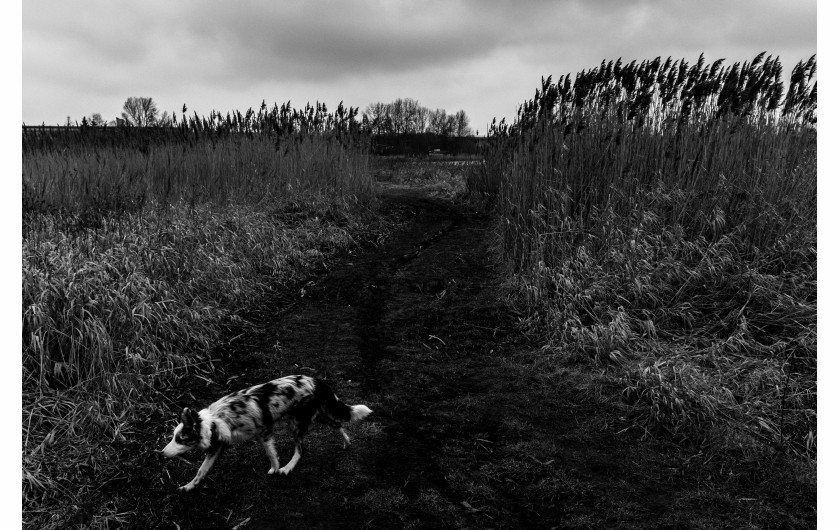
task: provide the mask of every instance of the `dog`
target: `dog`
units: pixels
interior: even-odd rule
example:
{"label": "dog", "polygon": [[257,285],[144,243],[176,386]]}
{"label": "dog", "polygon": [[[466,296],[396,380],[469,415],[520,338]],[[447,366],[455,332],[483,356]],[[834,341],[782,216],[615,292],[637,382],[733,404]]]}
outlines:
{"label": "dog", "polygon": [[[227,447],[260,437],[271,464],[268,475],[279,474],[286,475],[294,469],[302,454],[302,439],[314,419],[337,429],[344,439],[344,449],[350,444],[350,439],[342,427],[342,422],[362,420],[373,412],[365,405],[349,406],[341,402],[323,380],[303,375],[294,375],[280,378],[226,395],[197,413],[189,408],[184,408],[171,440],[162,451],[164,456],[169,458],[178,457],[196,448],[204,450],[205,458],[196,475],[190,482],[178,489],[183,492],[189,492],[202,482],[220,455]],[[273,433],[275,425],[279,420],[286,420],[290,426],[295,442],[295,452],[291,459],[284,467],[280,468]]]}

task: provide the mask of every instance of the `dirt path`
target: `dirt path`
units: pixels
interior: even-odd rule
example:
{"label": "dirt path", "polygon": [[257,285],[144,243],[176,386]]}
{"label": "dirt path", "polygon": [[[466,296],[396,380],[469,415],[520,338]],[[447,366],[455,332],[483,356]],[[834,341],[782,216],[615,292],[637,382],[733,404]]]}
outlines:
{"label": "dirt path", "polygon": [[[516,318],[500,300],[502,277],[494,268],[489,250],[490,219],[408,187],[391,186],[383,193],[386,206],[408,218],[405,228],[379,247],[351,255],[328,274],[303,287],[297,300],[282,302],[260,333],[239,339],[221,353],[228,378],[191,393],[201,406],[229,391],[284,375],[301,373],[325,377],[347,404],[365,403],[375,411],[370,420],[347,427],[354,444],[346,452],[334,431],[319,425],[309,433],[303,458],[289,477],[266,476],[268,464],[261,447],[253,442],[225,453],[202,486],[190,495],[177,495],[175,488],[191,479],[198,466],[163,460],[159,454],[131,462],[131,481],[116,481],[103,490],[126,512],[129,526],[151,528],[432,528],[590,527],[657,528],[768,526],[768,522],[786,526],[784,511],[745,493],[752,502],[736,502],[732,494],[722,495],[684,472],[684,457],[652,442],[639,442],[638,434],[622,433],[617,411],[590,391],[592,384],[571,370],[534,368],[539,355],[515,329]],[[158,450],[172,430],[172,419],[151,418]],[[281,460],[292,455],[290,438],[282,433],[278,440]]]}

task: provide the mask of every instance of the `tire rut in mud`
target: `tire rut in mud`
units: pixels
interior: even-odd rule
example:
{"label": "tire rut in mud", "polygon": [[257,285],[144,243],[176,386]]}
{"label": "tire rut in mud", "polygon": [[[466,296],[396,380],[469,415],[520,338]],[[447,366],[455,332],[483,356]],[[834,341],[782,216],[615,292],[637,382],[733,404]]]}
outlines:
{"label": "tire rut in mud", "polygon": [[[380,431],[367,452],[370,456],[364,460],[377,474],[373,490],[381,497],[373,501],[400,505],[404,511],[399,518],[377,507],[366,522],[403,525],[410,517],[411,510],[403,502],[414,503],[421,494],[432,495],[436,502],[456,507],[460,498],[448,488],[446,474],[437,464],[444,449],[418,425],[431,397],[420,395],[406,381],[416,374],[406,363],[417,363],[412,347],[432,349],[426,342],[444,342],[435,335],[442,308],[441,300],[463,286],[474,285],[449,269],[460,263],[461,275],[481,278],[487,267],[467,262],[463,252],[474,253],[477,240],[466,233],[486,230],[487,219],[461,209],[447,202],[410,195],[398,198],[410,207],[414,216],[407,228],[374,252],[364,254],[326,277],[310,290],[305,307],[296,307],[292,325],[284,327],[282,343],[297,345],[300,351],[291,356],[302,359],[306,352],[320,352],[320,372],[333,371],[333,377],[347,378],[348,385],[357,384],[356,393],[377,411],[374,420]],[[351,348],[331,348],[329,343],[309,344],[313,337],[307,332],[300,334],[295,331],[328,326],[331,320],[351,329],[356,355],[347,354]],[[482,247],[474,258],[486,260],[486,247]],[[324,316],[342,313],[343,317],[324,321]],[[418,520],[424,515],[421,511],[414,514]]]}

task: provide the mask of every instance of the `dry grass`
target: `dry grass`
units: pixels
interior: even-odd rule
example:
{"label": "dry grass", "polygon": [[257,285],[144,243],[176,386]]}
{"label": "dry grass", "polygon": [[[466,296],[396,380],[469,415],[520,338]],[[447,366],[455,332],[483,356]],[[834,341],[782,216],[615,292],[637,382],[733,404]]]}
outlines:
{"label": "dry grass", "polygon": [[[292,285],[315,270],[324,269],[336,253],[354,246],[375,218],[371,208],[375,200],[363,138],[350,139],[347,128],[308,131],[298,128],[290,133],[220,134],[218,130],[190,131],[190,142],[184,139],[142,144],[106,142],[99,146],[79,140],[63,150],[45,141],[24,150],[23,317],[23,512],[30,526],[59,527],[72,521],[72,512],[92,502],[90,487],[107,482],[119,464],[110,443],[130,439],[138,425],[167,407],[165,391],[185,375],[210,375],[214,369],[210,351],[231,326],[248,326],[238,315],[271,291]],[[97,525],[108,526],[123,516],[100,513]]]}
{"label": "dry grass", "polygon": [[250,203],[286,201],[303,192],[312,194],[325,193],[349,199],[366,200],[372,196],[372,183],[368,174],[368,155],[360,149],[348,149],[337,138],[318,135],[274,138],[268,135],[258,135],[252,138],[242,135],[231,135],[221,139],[166,143],[141,150],[131,145],[102,147],[82,145],[69,151],[40,150],[23,157],[24,210],[47,212],[57,211],[78,213],[91,223],[99,222],[96,217],[108,212],[141,209],[148,202],[167,204],[184,201],[190,204],[215,203]]}
{"label": "dry grass", "polygon": [[378,179],[400,184],[406,184],[426,191],[429,195],[450,200],[463,196],[466,191],[466,176],[480,162],[476,161],[459,161],[420,159],[397,159],[379,158],[374,165],[376,174]]}
{"label": "dry grass", "polygon": [[612,63],[553,83],[548,78],[534,99],[524,104],[514,125],[497,125],[481,171],[471,174],[467,184],[470,196],[498,212],[501,253],[516,276],[520,302],[530,310],[530,321],[546,340],[546,352],[602,365],[623,389],[623,398],[635,408],[634,422],[650,433],[665,432],[677,442],[694,444],[711,455],[762,458],[781,453],[809,460],[816,456],[816,87],[809,84],[816,67],[814,59],[796,66],[787,96],[782,89],[779,61],[761,55],[751,62],[721,69],[721,61],[710,65],[652,61],[624,66]]}
{"label": "dry grass", "polygon": [[31,234],[24,241],[24,363],[24,496],[31,507],[78,485],[80,459],[84,463],[97,443],[125,439],[133,421],[153,407],[166,407],[165,396],[158,393],[186,374],[208,374],[214,368],[208,354],[230,325],[248,325],[236,316],[271,290],[291,285],[311,271],[323,269],[335,253],[353,246],[369,221],[361,212],[343,211],[340,206],[313,202],[267,210],[265,206],[201,207],[170,206],[165,209],[109,219],[98,229],[59,228],[51,224],[40,237]]}

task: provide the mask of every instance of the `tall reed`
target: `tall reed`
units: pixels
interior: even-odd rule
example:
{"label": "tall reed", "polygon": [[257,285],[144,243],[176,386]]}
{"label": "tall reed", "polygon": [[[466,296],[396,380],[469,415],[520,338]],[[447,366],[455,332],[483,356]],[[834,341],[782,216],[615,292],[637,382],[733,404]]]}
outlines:
{"label": "tall reed", "polygon": [[815,57],[795,65],[786,94],[779,60],[761,54],[752,61],[725,67],[722,60],[706,65],[703,55],[693,66],[685,61],[602,62],[600,67],[553,81],[545,79],[533,98],[521,106],[514,124],[494,123],[483,169],[468,179],[468,190],[498,213],[501,251],[520,282],[522,299],[542,325],[549,352],[621,367],[613,374],[625,386],[624,398],[641,409],[639,422],[712,447],[778,447],[813,456],[816,430],[816,106]]}
{"label": "tall reed", "polygon": [[214,112],[209,119],[200,118],[184,119],[179,126],[157,129],[129,134],[116,127],[110,131],[62,130],[55,132],[25,132],[23,164],[24,211],[109,212],[137,209],[147,202],[167,203],[185,200],[191,203],[251,202],[289,196],[299,191],[319,191],[340,197],[363,201],[372,197],[367,138],[358,128],[353,108],[348,116],[342,105],[334,114],[327,114],[324,106],[317,104],[318,112],[312,107],[288,113],[286,105],[267,112],[264,105],[257,114],[250,110],[232,121],[224,121]]}

